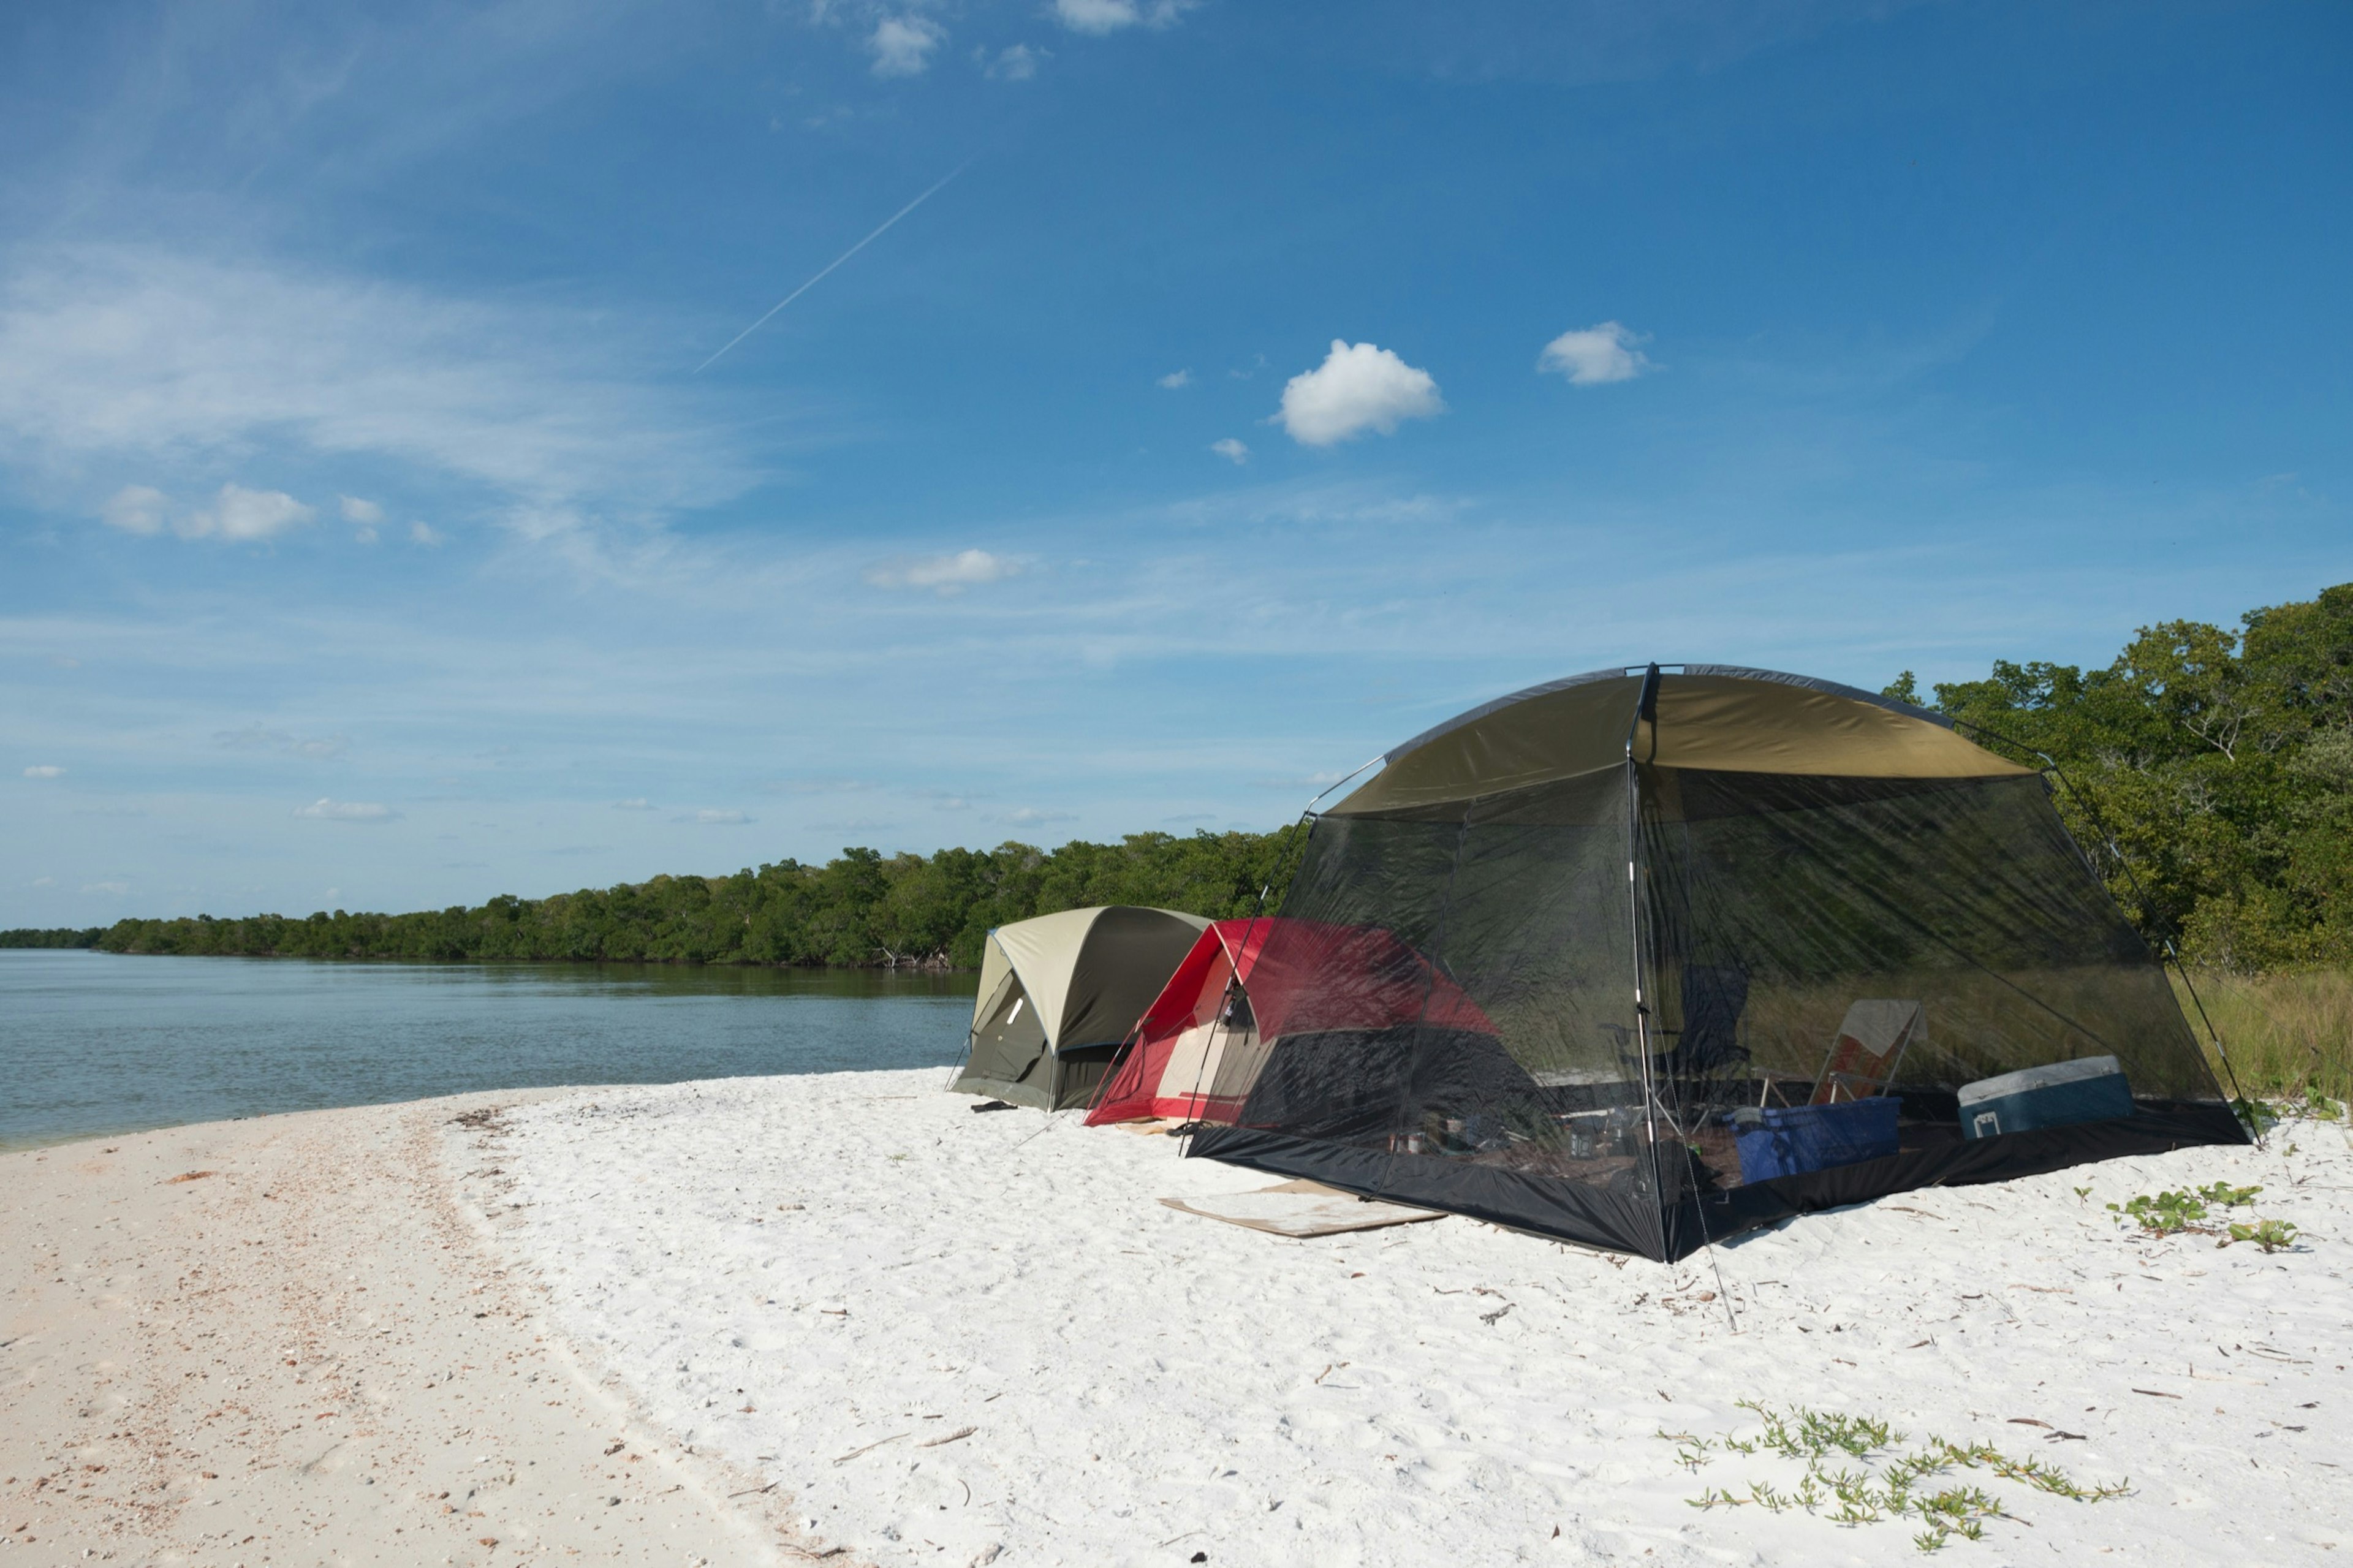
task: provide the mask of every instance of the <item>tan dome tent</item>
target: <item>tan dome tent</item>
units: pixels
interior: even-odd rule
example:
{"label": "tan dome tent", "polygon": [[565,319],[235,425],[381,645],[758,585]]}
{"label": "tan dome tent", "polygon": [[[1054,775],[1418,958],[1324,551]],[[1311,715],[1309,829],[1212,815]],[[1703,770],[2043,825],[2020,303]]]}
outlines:
{"label": "tan dome tent", "polygon": [[966,1062],[951,1089],[1050,1110],[1086,1105],[1123,1043],[1208,923],[1204,918],[1158,909],[1111,906],[1068,910],[992,929],[986,945]]}
{"label": "tan dome tent", "polygon": [[[1468,996],[1484,1025],[1466,1030],[1459,1005],[1375,1028],[1264,1028],[1219,1057],[1190,1153],[1660,1259],[1788,1215],[1925,1185],[1989,1182],[2115,1156],[2245,1140],[2158,966],[2063,826],[2042,774],[1967,739],[1941,716],[1849,688],[1765,671],[1702,665],[1575,676],[1474,710],[1391,751],[1377,774],[1314,819],[1301,866],[1263,935],[1257,971],[1284,973],[1293,991],[1417,984],[1431,997]],[[1382,927],[1398,938],[1394,975],[1315,963],[1314,931]],[[1353,1018],[1347,997],[1288,996],[1293,1017]]]}

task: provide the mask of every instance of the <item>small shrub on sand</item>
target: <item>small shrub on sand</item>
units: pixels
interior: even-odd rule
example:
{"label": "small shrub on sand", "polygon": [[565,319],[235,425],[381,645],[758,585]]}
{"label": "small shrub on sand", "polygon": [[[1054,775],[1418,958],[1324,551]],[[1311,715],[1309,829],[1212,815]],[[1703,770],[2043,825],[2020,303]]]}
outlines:
{"label": "small shrub on sand", "polygon": [[2133,1220],[2142,1231],[2157,1237],[2189,1233],[2218,1236],[2217,1247],[2227,1247],[2236,1242],[2252,1242],[2269,1253],[2294,1247],[2298,1227],[2289,1222],[2252,1217],[2247,1223],[2227,1222],[2220,1226],[2207,1223],[2213,1210],[2250,1205],[2263,1189],[2259,1186],[2236,1186],[2220,1181],[2192,1191],[2168,1191],[2134,1196],[2121,1205],[2110,1203],[2105,1207],[2123,1220]]}
{"label": "small shrub on sand", "polygon": [[2233,1223],[2229,1226],[2227,1237],[2216,1245],[2227,1246],[2233,1242],[2252,1242],[2267,1254],[2293,1248],[2298,1227],[2291,1222],[2276,1220],[2257,1220],[2248,1224]]}
{"label": "small shrub on sand", "polygon": [[2210,1206],[2222,1208],[2248,1205],[2263,1189],[2259,1186],[2234,1187],[2219,1182],[2193,1191],[2166,1191],[2153,1196],[2143,1194],[2129,1198],[2124,1205],[2106,1204],[2107,1211],[2136,1221],[2142,1230],[2159,1236],[2210,1228],[2202,1225],[2210,1216]]}
{"label": "small shrub on sand", "polygon": [[[2128,1482],[2085,1488],[2057,1468],[2032,1458],[2015,1459],[1985,1444],[1959,1445],[1937,1436],[1898,1457],[1908,1438],[1883,1421],[1794,1406],[1785,1411],[1746,1400],[1739,1406],[1755,1415],[1762,1428],[1752,1433],[1726,1432],[1714,1438],[1661,1430],[1660,1438],[1677,1444],[1676,1461],[1696,1471],[1716,1453],[1778,1456],[1804,1465],[1802,1478],[1787,1489],[1752,1479],[1745,1491],[1709,1487],[1689,1505],[1703,1510],[1755,1506],[1775,1514],[1799,1509],[1841,1525],[1857,1526],[1909,1519],[1924,1526],[1912,1539],[1921,1552],[1939,1550],[1955,1538],[1980,1540],[1986,1520],[2012,1518],[1996,1497],[1978,1485],[1958,1481],[1954,1472],[1973,1469],[2061,1499],[2091,1504],[2127,1495]],[[1952,1482],[1931,1488],[1931,1479]]]}

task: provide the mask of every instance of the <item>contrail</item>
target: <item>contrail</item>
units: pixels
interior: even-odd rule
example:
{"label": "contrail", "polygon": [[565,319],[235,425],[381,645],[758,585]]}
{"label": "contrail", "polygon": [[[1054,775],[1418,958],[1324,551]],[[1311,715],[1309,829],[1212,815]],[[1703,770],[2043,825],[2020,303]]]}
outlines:
{"label": "contrail", "polygon": [[697,367],[697,374],[759,329],[766,321],[876,239],[970,167],[970,159],[916,197],[777,303]]}

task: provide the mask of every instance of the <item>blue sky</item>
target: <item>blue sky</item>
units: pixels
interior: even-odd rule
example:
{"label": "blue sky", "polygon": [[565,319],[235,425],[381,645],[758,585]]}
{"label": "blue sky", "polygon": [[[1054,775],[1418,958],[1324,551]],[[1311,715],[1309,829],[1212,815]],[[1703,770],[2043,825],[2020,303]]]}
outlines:
{"label": "blue sky", "polygon": [[[1325,781],[1451,712],[1536,679],[1645,658],[1758,663],[1867,684],[1976,676],[1997,656],[2102,662],[2140,623],[2217,619],[2353,577],[2348,474],[2353,209],[2353,15],[2337,6],[1474,4],[917,0],[713,5],[20,5],[0,25],[0,924],[89,924],[129,914],[427,906],[836,853],[1281,823]],[[758,317],[933,186],[935,193],[715,360]]]}

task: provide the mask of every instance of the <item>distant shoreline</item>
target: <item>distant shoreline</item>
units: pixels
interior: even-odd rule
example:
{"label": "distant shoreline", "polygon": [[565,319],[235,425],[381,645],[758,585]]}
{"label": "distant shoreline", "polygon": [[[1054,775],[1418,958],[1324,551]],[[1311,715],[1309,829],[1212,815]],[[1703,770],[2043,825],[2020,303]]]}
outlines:
{"label": "distant shoreline", "polygon": [[424,962],[618,962],[781,968],[977,970],[990,930],[1039,915],[1103,904],[1151,905],[1213,919],[1248,916],[1280,900],[1305,836],[1291,830],[1260,834],[1240,831],[1134,834],[1109,844],[1074,840],[1052,850],[1011,841],[986,850],[945,847],[928,856],[852,847],[820,866],[787,859],[721,876],[675,875],[527,899],[503,893],[480,904],[397,913],[321,910],[299,918],[267,912],[234,917],[122,918],[91,937],[90,928],[0,931],[0,945],[88,946],[115,952]]}
{"label": "distant shoreline", "polygon": [[14,932],[0,934],[0,952],[94,952],[111,956],[226,958],[351,964],[423,965],[639,965],[669,967],[875,973],[942,974],[976,973],[979,966],[950,963],[934,958],[867,963],[806,963],[732,958],[706,959],[670,957],[627,958],[545,955],[431,957],[370,954],[344,955],[300,953],[263,951],[156,952],[139,948],[105,948],[93,942],[45,942],[4,940]]}

